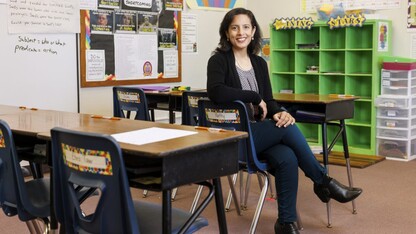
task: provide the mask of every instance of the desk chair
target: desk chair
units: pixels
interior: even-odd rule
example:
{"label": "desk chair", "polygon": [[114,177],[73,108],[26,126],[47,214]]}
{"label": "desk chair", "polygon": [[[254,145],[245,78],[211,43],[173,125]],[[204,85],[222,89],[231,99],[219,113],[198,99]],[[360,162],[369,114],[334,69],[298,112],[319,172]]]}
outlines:
{"label": "desk chair", "polygon": [[6,121],[0,120],[0,205],[7,216],[13,216],[18,215],[20,220],[26,222],[28,228],[31,233],[43,233],[35,219],[41,219],[44,224],[44,231],[49,232],[49,223],[48,216],[50,216],[50,187],[49,189],[50,182],[48,178],[37,178],[25,182],[20,166],[18,157],[13,137],[10,129]]}
{"label": "desk chair", "polygon": [[126,118],[130,118],[131,112],[136,112],[134,119],[138,120],[142,120],[149,121],[150,119],[148,106],[146,97],[144,92],[141,88],[135,87],[119,87],[115,86],[113,89],[113,115],[116,117]]}
{"label": "desk chair", "polygon": [[[57,219],[63,226],[66,233],[162,233],[162,206],[147,202],[133,201],[131,195],[121,150],[119,145],[111,136],[99,134],[78,132],[61,128],[52,128],[51,133],[53,158],[52,163],[54,168],[53,181],[54,188],[53,193],[56,201],[55,208]],[[172,209],[172,234],[181,232],[192,233],[209,224],[207,219],[199,217],[188,221],[191,213],[177,209]],[[100,196],[95,209],[91,214],[85,214],[76,197],[75,185],[98,189]],[[74,160],[72,156],[77,156],[78,160]]]}
{"label": "desk chair", "polygon": [[[149,111],[146,97],[144,92],[141,88],[137,87],[122,87],[114,86],[113,89],[113,114],[115,117],[126,118],[130,118],[134,116],[130,116],[135,112],[134,120],[139,120],[150,121]],[[141,173],[141,172],[131,168],[127,168],[128,175],[134,178],[134,175]],[[145,189],[143,192],[143,197],[146,197],[149,191]],[[176,188],[172,193],[172,199],[174,199],[176,195]],[[134,183],[132,180],[130,183]]]}
{"label": "desk chair", "polygon": [[[240,170],[245,171],[249,174],[256,174],[262,178],[260,185],[261,189],[260,197],[256,208],[253,220],[250,227],[249,233],[255,233],[259,218],[263,207],[269,184],[269,180],[267,172],[269,166],[265,160],[260,160],[257,156],[254,146],[253,140],[251,136],[251,131],[250,124],[245,104],[240,101],[234,101],[234,102],[218,104],[208,100],[201,100],[198,102],[199,110],[199,125],[214,128],[219,128],[240,131],[244,131],[248,133],[249,137],[241,141],[239,147],[239,160]],[[298,214],[298,228],[302,230],[302,225],[300,221],[300,217]],[[242,190],[240,188],[240,196],[243,196]],[[242,197],[239,198],[243,201]]]}
{"label": "desk chair", "polygon": [[[182,125],[198,126],[198,101],[201,99],[208,99],[207,91],[184,91],[182,94]],[[192,203],[190,211],[192,213],[194,212],[200,199],[201,194],[204,186],[200,185],[197,190],[197,192]],[[237,200],[233,183],[231,176],[227,176],[230,183],[231,193],[235,199],[234,198],[236,209],[237,215],[241,215],[241,210]],[[228,210],[230,206],[231,198],[227,200],[226,210]]]}

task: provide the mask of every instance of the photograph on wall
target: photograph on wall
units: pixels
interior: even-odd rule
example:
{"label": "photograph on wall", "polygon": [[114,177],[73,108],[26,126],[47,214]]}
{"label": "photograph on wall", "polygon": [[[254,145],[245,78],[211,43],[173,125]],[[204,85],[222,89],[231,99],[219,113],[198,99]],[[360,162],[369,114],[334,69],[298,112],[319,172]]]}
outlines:
{"label": "photograph on wall", "polygon": [[111,9],[119,9],[120,7],[120,0],[98,0],[98,8]]}
{"label": "photograph on wall", "polygon": [[138,12],[137,15],[137,22],[138,32],[141,33],[155,33],[157,32],[158,18],[158,14],[154,12]]}
{"label": "photograph on wall", "polygon": [[175,29],[165,28],[159,28],[158,33],[158,48],[161,49],[169,49],[176,48],[176,31]]}
{"label": "photograph on wall", "polygon": [[113,32],[113,22],[114,12],[110,10],[92,10],[90,11],[91,23],[91,33],[94,34],[112,34]]}
{"label": "photograph on wall", "polygon": [[168,10],[178,11],[182,11],[183,7],[183,1],[181,0],[166,0],[165,5],[165,9]]}
{"label": "photograph on wall", "polygon": [[116,10],[114,13],[115,21],[115,32],[118,33],[136,33],[136,28],[137,16],[135,11]]}
{"label": "photograph on wall", "polygon": [[162,1],[164,0],[121,0],[121,8],[127,10],[143,11],[160,13],[163,9],[163,5]]}

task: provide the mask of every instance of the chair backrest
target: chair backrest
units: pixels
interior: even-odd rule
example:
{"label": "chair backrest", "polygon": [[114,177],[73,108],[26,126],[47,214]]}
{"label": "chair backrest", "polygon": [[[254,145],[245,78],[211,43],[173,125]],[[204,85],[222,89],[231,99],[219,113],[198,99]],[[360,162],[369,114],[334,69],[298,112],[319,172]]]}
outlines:
{"label": "chair backrest", "polygon": [[[95,233],[139,233],[139,229],[135,212],[120,148],[117,142],[111,136],[91,133],[86,133],[78,132],[61,128],[55,128],[51,129],[53,158],[52,162],[54,171],[53,176],[53,182],[54,188],[53,193],[55,200],[55,212],[58,220],[65,228],[66,233],[78,233],[82,232]],[[99,200],[93,213],[85,215],[82,210],[76,194],[76,190],[79,186],[92,189],[95,188],[100,192]]]}
{"label": "chair backrest", "polygon": [[207,98],[207,92],[205,91],[184,91],[182,95],[182,125],[198,126],[198,101],[202,98]]}
{"label": "chair backrest", "polygon": [[43,190],[36,190],[39,194],[38,196],[42,201],[42,196],[46,196],[43,205],[38,204],[39,199],[35,199],[31,200],[28,193],[28,189],[39,185],[41,186],[46,184],[36,183],[42,179],[35,179],[29,185],[26,185],[24,180],[12,134],[9,125],[4,121],[0,119],[0,205],[7,216],[13,216],[18,214],[20,220],[25,221],[31,220],[37,217],[44,218],[48,217],[50,213],[49,199],[49,194],[42,194]]}
{"label": "chair backrest", "polygon": [[113,115],[116,117],[126,118],[130,118],[130,114],[133,112],[136,112],[134,119],[139,120],[144,120],[149,121],[150,119],[148,106],[146,97],[144,92],[141,88],[137,87],[119,87],[115,86],[113,89]]}
{"label": "chair backrest", "polygon": [[240,141],[239,150],[239,156],[240,164],[245,165],[249,173],[260,171],[266,171],[268,167],[267,163],[258,159],[251,134],[250,120],[249,120],[246,107],[244,103],[240,101],[236,101],[227,103],[215,103],[212,101],[202,99],[198,102],[199,112],[199,125],[209,127],[240,131],[244,131],[248,133],[249,137]]}

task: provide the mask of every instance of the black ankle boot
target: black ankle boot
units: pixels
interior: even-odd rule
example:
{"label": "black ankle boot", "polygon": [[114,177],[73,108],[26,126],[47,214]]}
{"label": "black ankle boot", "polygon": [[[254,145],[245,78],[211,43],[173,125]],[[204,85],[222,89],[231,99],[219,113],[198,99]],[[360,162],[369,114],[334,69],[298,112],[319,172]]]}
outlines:
{"label": "black ankle boot", "polygon": [[275,231],[275,234],[299,234],[299,231],[295,223],[293,222],[280,224],[278,220],[277,220],[274,227]]}
{"label": "black ankle boot", "polygon": [[319,197],[322,202],[327,203],[331,198],[341,203],[345,203],[353,200],[359,196],[362,192],[362,188],[351,188],[344,185],[332,178],[328,177],[323,181],[327,181],[322,184],[314,184],[314,190],[315,194]]}

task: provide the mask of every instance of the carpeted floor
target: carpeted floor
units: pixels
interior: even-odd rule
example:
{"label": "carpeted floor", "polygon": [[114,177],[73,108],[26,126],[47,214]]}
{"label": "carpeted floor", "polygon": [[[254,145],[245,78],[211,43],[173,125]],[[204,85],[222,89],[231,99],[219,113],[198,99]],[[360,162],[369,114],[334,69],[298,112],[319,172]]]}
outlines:
{"label": "carpeted floor", "polygon": [[[351,214],[352,208],[351,203],[343,204],[332,202],[332,228],[326,228],[327,219],[326,207],[313,193],[311,181],[304,176],[303,172],[299,171],[298,209],[301,216],[304,228],[301,234],[402,234],[416,233],[416,161],[404,162],[385,160],[363,169],[352,168],[354,185],[364,188],[363,194],[356,200],[357,214]],[[242,216],[237,215],[232,204],[230,211],[226,213],[229,233],[236,234],[247,233],[254,213],[255,204],[259,194],[257,183],[257,178],[253,177],[248,205],[248,210],[244,211]],[[273,226],[277,216],[276,201],[272,199],[267,199],[264,206],[257,229],[257,234],[268,234],[273,233]],[[0,214],[0,233],[29,233],[25,224],[19,221],[17,217],[10,217]],[[188,210],[198,186],[192,185],[179,187],[178,194],[172,205]],[[218,228],[214,205],[212,201],[209,207],[201,214],[209,219],[209,226],[202,229],[199,234],[217,234]],[[345,167],[330,165],[329,170],[332,176],[345,184],[347,180]],[[142,198],[142,190],[132,189],[134,199],[143,199],[155,202],[161,202],[161,193],[149,192],[148,198]],[[224,196],[226,197],[228,184],[224,178],[223,183]]]}

